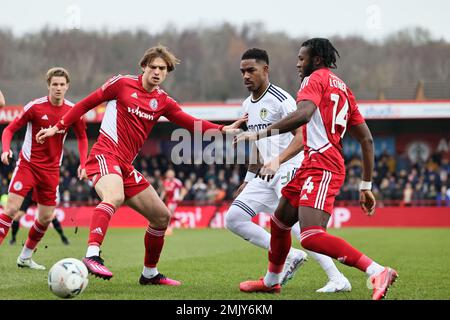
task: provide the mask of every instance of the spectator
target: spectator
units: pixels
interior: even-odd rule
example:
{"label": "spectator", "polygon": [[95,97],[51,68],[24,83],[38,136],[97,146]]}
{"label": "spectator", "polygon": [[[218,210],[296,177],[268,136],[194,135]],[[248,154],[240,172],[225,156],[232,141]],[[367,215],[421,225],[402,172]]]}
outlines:
{"label": "spectator", "polygon": [[437,205],[440,206],[450,206],[450,189],[443,185],[441,188],[440,193],[439,192],[436,199],[437,201]]}
{"label": "spectator", "polygon": [[411,202],[413,197],[414,190],[412,187],[411,183],[407,182],[403,194],[403,205],[407,206],[411,206]]}
{"label": "spectator", "polygon": [[199,177],[196,183],[192,187],[195,193],[195,196],[194,200],[199,201],[203,201],[207,200],[207,186],[204,182],[203,178],[201,177]]}

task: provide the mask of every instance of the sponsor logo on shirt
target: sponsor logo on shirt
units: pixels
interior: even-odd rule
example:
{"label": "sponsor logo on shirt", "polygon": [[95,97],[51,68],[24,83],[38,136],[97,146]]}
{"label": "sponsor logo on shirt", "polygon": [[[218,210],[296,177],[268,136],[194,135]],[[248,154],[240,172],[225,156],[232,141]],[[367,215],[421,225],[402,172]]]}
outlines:
{"label": "sponsor logo on shirt", "polygon": [[272,124],[273,123],[269,123],[267,124],[260,124],[248,125],[248,130],[253,131],[258,131],[266,128]]}
{"label": "sponsor logo on shirt", "polygon": [[131,94],[131,97],[136,98],[137,100],[138,96],[136,92],[135,92]]}
{"label": "sponsor logo on shirt", "polygon": [[48,120],[48,117],[45,113],[44,117],[43,115],[41,119],[46,120]]}
{"label": "sponsor logo on shirt", "polygon": [[143,118],[149,120],[154,120],[154,118],[153,114],[149,114],[144,112],[138,109],[140,108],[138,107],[135,109],[131,109],[133,108],[128,107],[128,111],[129,113],[134,114],[141,118]]}

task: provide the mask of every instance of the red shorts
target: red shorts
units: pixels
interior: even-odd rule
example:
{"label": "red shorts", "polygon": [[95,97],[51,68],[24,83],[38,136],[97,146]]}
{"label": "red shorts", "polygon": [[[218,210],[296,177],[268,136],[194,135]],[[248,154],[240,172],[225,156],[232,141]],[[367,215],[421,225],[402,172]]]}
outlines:
{"label": "red shorts", "polygon": [[131,164],[125,162],[110,154],[91,151],[91,153],[86,164],[86,172],[89,179],[93,182],[94,186],[101,177],[110,174],[117,174],[122,178],[124,186],[124,193],[126,200],[133,197],[150,186],[149,182],[145,178],[142,174],[135,169]]}
{"label": "red shorts", "polygon": [[304,206],[310,207],[325,211],[331,215],[333,209],[335,198],[345,179],[345,175],[332,173],[328,171],[320,169],[304,169],[300,168],[294,177],[282,190],[282,196],[288,200],[291,205],[295,207]]}
{"label": "red shorts", "polygon": [[59,167],[57,171],[43,170],[30,165],[26,160],[19,159],[16,164],[9,187],[8,192],[16,194],[25,197],[33,188],[33,199],[39,204],[47,206],[56,206],[59,201]]}

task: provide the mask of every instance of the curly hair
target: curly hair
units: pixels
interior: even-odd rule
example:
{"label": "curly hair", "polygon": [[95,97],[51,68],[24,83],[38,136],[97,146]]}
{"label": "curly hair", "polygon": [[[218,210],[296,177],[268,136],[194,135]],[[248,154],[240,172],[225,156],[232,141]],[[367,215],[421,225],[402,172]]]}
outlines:
{"label": "curly hair", "polygon": [[337,50],[331,43],[328,39],[324,38],[312,38],[302,43],[301,47],[306,47],[310,48],[310,56],[312,57],[319,56],[322,60],[325,66],[329,68],[337,68],[336,63],[337,60],[336,55],[340,58],[339,52]]}

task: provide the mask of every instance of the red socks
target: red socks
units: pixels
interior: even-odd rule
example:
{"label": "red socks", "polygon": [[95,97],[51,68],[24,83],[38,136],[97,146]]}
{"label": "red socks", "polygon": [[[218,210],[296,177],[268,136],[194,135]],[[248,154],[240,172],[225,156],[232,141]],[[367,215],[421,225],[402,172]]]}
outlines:
{"label": "red socks", "polygon": [[33,225],[30,229],[28,235],[28,237],[25,243],[25,246],[29,249],[35,249],[37,245],[42,238],[45,234],[49,225],[45,226],[38,222],[36,219]]}
{"label": "red socks", "polygon": [[12,218],[5,214],[0,214],[0,246],[4,239],[7,235],[12,223]]}
{"label": "red socks", "polygon": [[154,268],[157,264],[159,260],[160,256],[164,243],[164,236],[167,228],[161,229],[157,229],[153,228],[149,225],[146,232],[144,239],[145,249],[145,258],[144,263],[145,267]]}
{"label": "red socks", "polygon": [[365,272],[367,268],[373,261],[354,248],[344,240],[327,233],[324,228],[317,226],[312,227],[304,228],[301,229],[301,244],[306,249],[332,257],[344,264],[355,267]]}
{"label": "red socks", "polygon": [[274,273],[281,273],[283,269],[286,258],[290,250],[291,246],[291,228],[286,226],[274,216],[272,216],[271,221],[271,236],[269,252],[269,264],[268,271]]}
{"label": "red socks", "polygon": [[105,202],[101,202],[94,210],[91,220],[90,229],[88,244],[93,245],[101,246],[105,236],[108,228],[109,222],[114,213],[115,213],[116,209],[113,205]]}

